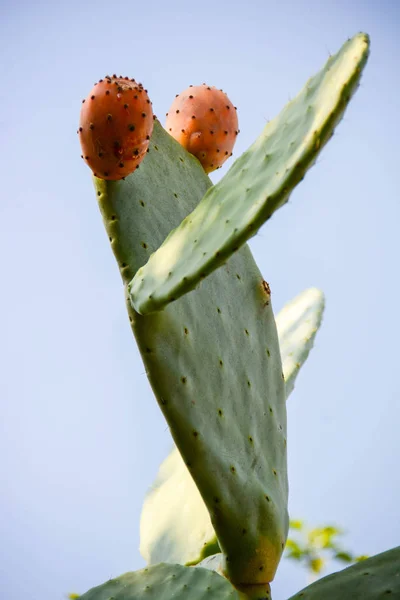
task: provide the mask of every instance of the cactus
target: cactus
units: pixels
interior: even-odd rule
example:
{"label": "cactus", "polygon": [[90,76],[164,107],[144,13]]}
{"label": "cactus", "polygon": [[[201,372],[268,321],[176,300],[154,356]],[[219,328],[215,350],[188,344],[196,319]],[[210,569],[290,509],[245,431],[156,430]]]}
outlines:
{"label": "cactus", "polygon": [[231,586],[229,582],[212,571],[202,568],[188,568],[181,565],[160,564],[134,572],[126,573],[118,578],[112,579],[80,596],[80,600],[173,600],[202,600],[206,597],[216,600],[239,600],[241,595]]}
{"label": "cactus", "polygon": [[[266,128],[258,140],[239,158],[218,184],[213,187],[201,164],[155,121],[149,149],[139,169],[123,180],[121,165],[94,178],[98,201],[108,236],[122,276],[129,319],[151,384],[176,445],[175,454],[188,471],[181,479],[197,491],[192,496],[191,514],[198,512],[206,527],[195,529],[178,559],[195,562],[203,558],[201,566],[159,564],[133,574],[126,574],[81,596],[86,600],[160,598],[234,598],[260,600],[270,598],[270,587],[283,552],[288,532],[286,442],[286,397],[293,388],[298,369],[307,356],[320,323],[324,297],[314,289],[302,294],[281,311],[279,342],[269,286],[257,268],[246,242],[286,200],[331,136],[357,86],[368,56],[369,38],[360,33],[347,43]],[[396,591],[398,549],[369,561],[374,575],[369,586],[363,580],[366,562],[300,592],[297,597],[317,597],[335,598],[343,582],[348,597],[369,597],[371,589]],[[143,158],[151,123],[140,132],[142,145],[138,155]],[[127,130],[123,103],[115,133]],[[176,477],[174,458],[167,466],[167,477]],[[118,137],[108,154],[126,148]],[[173,556],[175,542],[171,535],[169,557]],[[83,109],[85,128],[92,122]],[[139,83],[138,96],[147,98]],[[205,556],[220,549],[220,553],[213,558]],[[365,596],[355,596],[362,589]]]}
{"label": "cactus", "polygon": [[[140,550],[148,565],[165,561],[182,563],[188,565],[197,564],[209,555],[220,551],[217,539],[206,507],[194,482],[176,447],[161,465],[157,478],[147,496],[143,507],[141,519],[141,537]],[[277,328],[285,382],[285,395],[287,399],[294,387],[294,382],[300,367],[305,361],[321,322],[324,305],[323,293],[313,287],[301,293],[281,310],[276,317]]]}
{"label": "cactus", "polygon": [[355,600],[376,600],[382,598],[400,598],[400,546],[362,561],[337,573],[322,578],[293,596],[288,600],[336,600],[340,598]]}
{"label": "cactus", "polygon": [[150,101],[146,91],[141,84],[137,84],[134,79],[125,78],[114,76],[107,76],[96,84],[82,104],[79,127],[78,132],[83,153],[82,157],[97,177],[108,180],[117,180],[122,179],[137,169],[146,154],[153,128],[153,115]]}
{"label": "cactus", "polygon": [[205,84],[199,86],[191,86],[176,97],[167,114],[166,130],[189,152],[198,158],[207,174],[221,167],[232,154],[232,150],[239,132],[237,114],[236,109],[223,91]]}

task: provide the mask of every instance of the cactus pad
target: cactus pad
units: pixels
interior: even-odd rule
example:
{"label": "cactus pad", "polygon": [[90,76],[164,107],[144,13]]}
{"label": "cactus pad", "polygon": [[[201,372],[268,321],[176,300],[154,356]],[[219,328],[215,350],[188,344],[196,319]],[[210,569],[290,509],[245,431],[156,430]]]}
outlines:
{"label": "cactus pad", "polygon": [[[268,287],[254,261],[246,244],[220,269],[211,274],[197,292],[181,298],[163,311],[141,316],[127,302],[130,321],[142,355],[148,377],[175,441],[208,509],[220,546],[226,557],[226,572],[233,583],[265,583],[273,578],[285,545],[288,527],[287,500],[288,493],[286,457],[286,412],[284,386],[278,340]],[[178,223],[195,207],[211,184],[198,161],[190,155],[155,122],[149,153],[138,170],[124,181],[114,182],[95,179],[99,203],[108,235],[125,283]]]}
{"label": "cactus pad", "polygon": [[240,595],[227,580],[211,570],[203,568],[185,567],[180,565],[160,564],[139,571],[126,573],[90,590],[81,596],[78,600],[202,600],[206,598],[210,600],[239,600]]}
{"label": "cactus pad", "polygon": [[[165,561],[187,564],[197,564],[209,555],[219,552],[219,548],[209,514],[197,488],[177,449],[175,447],[162,464],[156,479],[145,500],[142,511],[140,527],[140,552],[148,564],[154,564]],[[315,287],[302,292],[286,305],[277,315],[276,321],[284,375],[286,400],[293,389],[295,380],[301,366],[307,358],[321,322],[324,305],[324,294]]]}
{"label": "cactus pad", "polygon": [[400,598],[400,546],[360,562],[339,572],[325,577],[312,584],[290,598],[290,600],[336,600],[341,598],[355,600],[374,600],[390,598]]}
{"label": "cactus pad", "polygon": [[325,303],[324,294],[314,287],[304,291],[286,305],[279,313],[276,318],[285,380],[286,398],[294,388],[294,384],[300,368],[307,358],[310,351],[314,343],[315,336],[321,324]]}
{"label": "cactus pad", "polygon": [[330,57],[323,69],[309,81],[296,98],[290,102],[274,120],[268,123],[260,137],[234,164],[220,182],[209,190],[200,203],[165,240],[161,247],[152,255],[146,265],[136,273],[129,287],[130,298],[135,310],[142,314],[160,310],[171,302],[197,287],[199,282],[220,266],[252,236],[275,211],[287,201],[292,190],[303,178],[308,169],[314,164],[321,150],[332,135],[358,85],[369,51],[369,37],[365,34],[358,34],[344,44],[337,54]]}

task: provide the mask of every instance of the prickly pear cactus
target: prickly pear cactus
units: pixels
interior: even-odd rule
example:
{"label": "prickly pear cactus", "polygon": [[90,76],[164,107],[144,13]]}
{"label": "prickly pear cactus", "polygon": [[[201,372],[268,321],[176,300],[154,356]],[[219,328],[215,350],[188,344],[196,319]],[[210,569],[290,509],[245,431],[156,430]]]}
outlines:
{"label": "prickly pear cactus", "polygon": [[[155,564],[162,561],[177,562],[189,565],[196,564],[207,556],[220,551],[217,539],[206,507],[194,482],[177,449],[175,447],[162,464],[156,479],[144,502],[140,526],[140,551],[148,564]],[[324,306],[324,296],[320,290],[312,288],[302,292],[278,313],[276,320],[285,381],[285,394],[287,399],[294,386],[294,382],[301,366],[306,360],[321,322]]]}
{"label": "prickly pear cactus", "polygon": [[400,598],[400,546],[391,550],[379,554],[350,567],[321,579],[291,597],[290,600],[337,600],[341,598],[355,600],[374,600],[390,598]]}
{"label": "prickly pear cactus", "polygon": [[[155,122],[149,149],[147,145],[153,126],[143,108],[140,152],[133,149],[129,160],[140,154],[141,168],[122,180],[126,163],[115,163],[121,147],[114,144],[108,150],[114,171],[104,170],[94,181],[99,204],[109,240],[122,276],[130,323],[140,349],[150,383],[179,450],[165,470],[166,479],[182,478],[189,498],[188,514],[195,514],[197,510],[204,525],[188,536],[188,544],[178,558],[193,563],[220,549],[219,555],[204,560],[201,567],[160,564],[138,572],[124,575],[84,594],[83,600],[192,599],[224,600],[230,598],[264,600],[270,597],[269,583],[274,578],[286,541],[288,526],[288,491],[286,453],[286,398],[292,389],[301,363],[306,359],[322,317],[323,297],[317,290],[309,290],[283,309],[279,323],[281,348],[272,309],[270,289],[256,265],[246,242],[286,200],[331,136],[357,86],[368,56],[369,40],[365,34],[358,34],[346,44],[265,129],[216,186],[212,186],[200,163]],[[292,598],[337,598],[343,588],[351,598],[374,598],[370,593],[398,593],[398,548],[331,578],[326,578]],[[106,81],[102,104],[112,101],[118,107],[123,133],[128,136],[136,130],[129,127],[123,95],[137,92],[149,104],[134,82],[119,85],[115,99],[108,87],[114,82]],[[81,139],[91,142],[94,122],[85,108]],[[174,556],[176,540],[184,534],[180,532],[160,554]],[[367,562],[374,573],[369,586],[365,582]],[[380,582],[391,584],[384,592]]]}
{"label": "prickly pear cactus", "polygon": [[[244,246],[220,269],[207,278],[196,293],[183,297],[160,312],[141,316],[128,305],[129,314],[150,382],[178,447],[207,507],[222,550],[226,558],[225,571],[234,583],[262,583],[272,580],[285,545],[288,528],[286,450],[286,413],[284,384],[279,346],[268,286],[256,266],[248,247]],[[198,203],[211,184],[198,162],[168,135],[156,122],[148,156],[135,174],[121,182],[95,181],[99,201],[111,244],[126,282],[168,234]]]}

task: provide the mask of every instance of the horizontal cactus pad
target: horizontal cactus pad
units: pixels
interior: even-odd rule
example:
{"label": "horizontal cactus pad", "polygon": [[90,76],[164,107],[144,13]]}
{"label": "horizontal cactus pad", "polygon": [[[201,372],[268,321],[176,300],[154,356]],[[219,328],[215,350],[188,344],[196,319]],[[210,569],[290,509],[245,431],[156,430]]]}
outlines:
{"label": "horizontal cactus pad", "polygon": [[241,596],[228,581],[213,571],[203,568],[185,567],[181,565],[160,564],[139,571],[126,573],[90,590],[81,596],[78,600],[202,600],[206,598],[210,600],[239,600]]}
{"label": "horizontal cactus pad", "polygon": [[343,570],[323,578],[291,597],[290,600],[387,600],[400,599],[400,546],[370,558]]}

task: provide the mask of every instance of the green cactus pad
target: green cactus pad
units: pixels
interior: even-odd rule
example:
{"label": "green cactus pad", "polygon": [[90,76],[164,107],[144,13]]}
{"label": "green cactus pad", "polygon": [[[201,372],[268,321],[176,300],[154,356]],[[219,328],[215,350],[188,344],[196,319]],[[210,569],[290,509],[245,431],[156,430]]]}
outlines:
{"label": "green cactus pad", "polygon": [[316,334],[321,324],[325,305],[325,301],[323,293],[319,290],[315,288],[310,288],[300,294],[286,305],[279,313],[276,318],[283,368],[285,379],[286,397],[288,397],[292,391],[300,368],[307,358],[313,345]]}
{"label": "green cactus pad", "polygon": [[[129,318],[143,359],[148,377],[175,441],[208,509],[221,548],[226,558],[225,571],[233,583],[265,583],[273,578],[285,545],[288,527],[287,501],[288,493],[286,457],[286,411],[284,385],[278,339],[268,288],[246,244],[222,268],[210,275],[198,292],[183,297],[162,311],[143,316],[135,312],[127,300]],[[210,183],[199,163],[182,148],[156,122],[148,154],[137,172],[120,182],[95,181],[99,203],[108,235],[125,283],[169,233],[200,201]]]}
{"label": "green cactus pad", "polygon": [[288,104],[278,116],[266,126],[260,137],[233,165],[221,181],[207,192],[200,203],[165,240],[161,246],[135,275],[129,287],[130,298],[135,310],[142,314],[160,310],[170,303],[198,286],[199,282],[220,266],[258,230],[273,213],[287,201],[292,190],[303,178],[308,169],[314,164],[321,150],[332,135],[358,85],[369,51],[369,37],[361,33],[346,42],[337,54],[330,57],[323,69],[309,81],[296,98]]}
{"label": "green cactus pad", "polygon": [[371,600],[400,598],[400,546],[362,561],[337,573],[324,577],[291,597],[290,600],[337,600],[341,598],[345,600]]}
{"label": "green cactus pad", "polygon": [[[177,449],[175,447],[160,467],[156,480],[147,495],[142,510],[140,528],[140,552],[148,564],[154,564],[165,561],[182,563],[188,565],[197,564],[209,555],[220,551],[207,509],[194,482]],[[315,287],[304,291],[291,301],[277,314],[276,321],[285,381],[286,400],[292,391],[299,369],[307,358],[321,322],[324,305],[324,294]]]}
{"label": "green cactus pad", "polygon": [[179,600],[203,600],[207,598],[211,600],[239,600],[241,596],[228,581],[213,571],[204,568],[186,567],[181,565],[159,564],[139,571],[126,573],[90,590],[81,596],[79,600]]}

